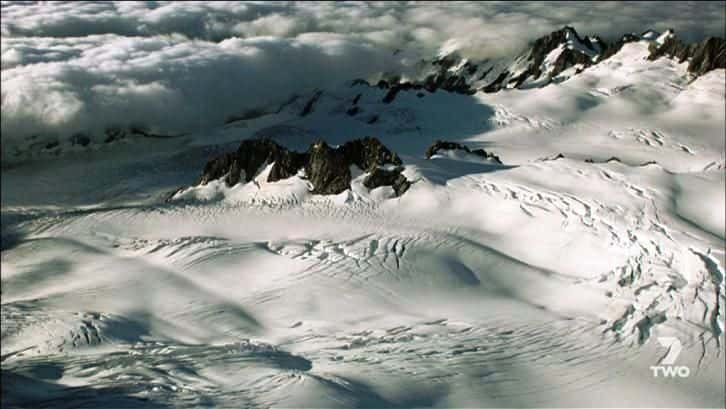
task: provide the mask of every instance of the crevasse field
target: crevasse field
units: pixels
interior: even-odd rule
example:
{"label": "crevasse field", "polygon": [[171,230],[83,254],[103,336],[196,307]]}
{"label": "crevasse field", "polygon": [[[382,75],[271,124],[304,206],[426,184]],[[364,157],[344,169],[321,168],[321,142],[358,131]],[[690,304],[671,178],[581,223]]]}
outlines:
{"label": "crevasse field", "polygon": [[[714,70],[691,81],[684,65],[667,57],[647,62],[649,40],[627,43],[616,55],[566,80],[538,88],[466,95],[444,92],[400,92],[391,104],[381,102],[387,90],[341,81],[324,90],[309,116],[298,115],[311,93],[268,114],[163,139],[143,138],[37,156],[2,167],[2,407],[372,407],[719,407],[724,401],[725,232],[725,70]],[[300,151],[321,137],[333,146],[358,137],[375,136],[402,158],[411,188],[398,198],[386,186],[368,191],[357,168],[350,189],[338,195],[312,195],[302,175],[268,184],[266,167],[249,183],[228,187],[221,181],[192,187],[208,158],[255,136],[267,136]],[[426,147],[439,138],[496,153],[504,164],[492,164],[461,152],[424,158]],[[671,352],[657,338],[676,337],[683,347],[674,365],[688,367],[689,377],[654,377],[653,369]],[[359,94],[363,115],[346,115],[351,100]]]}

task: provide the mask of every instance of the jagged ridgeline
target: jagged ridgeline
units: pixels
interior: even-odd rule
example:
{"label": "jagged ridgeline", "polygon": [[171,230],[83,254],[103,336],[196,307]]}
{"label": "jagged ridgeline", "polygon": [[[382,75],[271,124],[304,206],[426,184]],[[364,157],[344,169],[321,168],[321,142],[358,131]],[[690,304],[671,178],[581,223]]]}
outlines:
{"label": "jagged ridgeline", "polygon": [[[196,182],[196,186],[203,186],[215,180],[223,180],[228,187],[253,181],[265,167],[271,165],[266,181],[274,182],[298,175],[308,180],[312,186],[311,193],[324,195],[341,193],[350,188],[353,175],[350,168],[354,166],[366,173],[363,184],[367,189],[374,189],[381,186],[391,186],[397,196],[404,194],[412,184],[402,173],[404,169],[403,163],[397,154],[391,151],[376,138],[367,137],[350,141],[338,147],[332,147],[322,140],[312,143],[306,152],[291,151],[268,138],[259,138],[243,140],[236,151],[222,154],[211,159],[206,164],[201,175]],[[498,156],[482,149],[472,149],[459,143],[437,140],[425,152],[425,158],[430,159],[435,155],[450,151],[459,151],[472,155],[492,164],[503,164]]]}
{"label": "jagged ridgeline", "polygon": [[661,57],[675,58],[680,62],[689,61],[688,72],[697,77],[717,68],[726,68],[726,42],[723,38],[711,37],[697,43],[687,44],[678,39],[672,30],[660,33],[650,30],[639,35],[626,34],[611,43],[598,36],[582,36],[572,27],[568,26],[533,41],[528,49],[513,59],[472,61],[459,55],[455,52],[421,63],[421,72],[417,79],[412,81],[401,81],[397,75],[378,81],[377,87],[390,90],[382,102],[390,103],[400,91],[425,89],[430,92],[441,90],[464,94],[472,94],[478,91],[490,93],[506,89],[539,87],[554,82],[559,82],[578,74],[587,68],[606,60],[619,52],[626,43],[644,40],[651,42],[649,59],[654,60]]}
{"label": "jagged ridgeline", "polygon": [[204,185],[213,180],[223,179],[228,187],[243,182],[251,182],[265,165],[272,165],[266,181],[273,182],[295,176],[302,170],[312,186],[312,194],[337,194],[349,189],[352,178],[351,166],[355,166],[368,174],[362,183],[369,189],[384,186],[391,186],[398,197],[410,187],[410,183],[402,173],[404,168],[401,159],[373,136],[350,141],[338,147],[331,147],[324,141],[320,140],[312,144],[306,152],[294,152],[267,138],[250,139],[241,141],[237,151],[223,154],[208,161],[196,185]]}

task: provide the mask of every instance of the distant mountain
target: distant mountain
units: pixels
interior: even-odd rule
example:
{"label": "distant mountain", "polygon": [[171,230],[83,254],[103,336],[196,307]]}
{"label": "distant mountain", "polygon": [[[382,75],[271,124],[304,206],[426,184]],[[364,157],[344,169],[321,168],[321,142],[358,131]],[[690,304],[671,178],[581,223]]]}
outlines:
{"label": "distant mountain", "polygon": [[454,52],[421,62],[418,73],[413,81],[401,81],[399,75],[389,76],[385,81],[389,87],[422,88],[432,91],[439,89],[447,91],[470,94],[480,90],[489,93],[511,88],[523,89],[544,86],[552,82],[561,82],[614,55],[627,43],[637,41],[650,42],[651,60],[664,56],[675,58],[680,62],[689,61],[689,72],[695,76],[699,76],[713,69],[726,68],[726,41],[722,38],[710,37],[699,43],[687,44],[678,39],[671,29],[662,34],[652,30],[645,31],[640,35],[626,34],[610,44],[598,36],[580,36],[573,27],[566,26],[537,39],[522,53],[512,59],[472,61]]}
{"label": "distant mountain", "polygon": [[[659,58],[671,58],[681,63],[688,63],[688,74],[694,79],[712,70],[726,68],[726,42],[723,38],[711,37],[695,43],[685,43],[671,30],[661,33],[649,29],[639,35],[629,33],[610,43],[598,36],[582,36],[573,27],[565,26],[533,41],[525,50],[514,57],[474,60],[465,57],[455,51],[446,51],[431,59],[420,60],[411,70],[384,74],[376,84],[370,84],[364,79],[353,79],[352,85],[368,84],[387,91],[381,101],[386,104],[392,103],[401,91],[416,90],[421,98],[424,91],[434,92],[438,90],[469,95],[479,92],[494,93],[509,89],[529,89],[543,87],[549,84],[562,82],[618,54],[627,43],[642,42],[647,45],[647,60],[655,60]],[[56,155],[63,151],[91,148],[102,143],[118,143],[133,138],[171,138],[182,134],[165,132],[152,126],[133,126],[128,128],[108,127],[102,135],[94,135],[89,132],[79,132],[66,139],[35,137],[13,148],[17,158],[37,155]],[[317,89],[305,98],[296,93],[286,100],[230,114],[225,122],[230,124],[280,112],[291,107],[298,110],[297,115],[304,117],[313,113],[324,90]],[[355,102],[345,111],[349,116],[361,118],[362,109]],[[365,115],[366,124],[375,124],[380,120],[377,115]],[[305,104],[297,108],[298,103]]]}

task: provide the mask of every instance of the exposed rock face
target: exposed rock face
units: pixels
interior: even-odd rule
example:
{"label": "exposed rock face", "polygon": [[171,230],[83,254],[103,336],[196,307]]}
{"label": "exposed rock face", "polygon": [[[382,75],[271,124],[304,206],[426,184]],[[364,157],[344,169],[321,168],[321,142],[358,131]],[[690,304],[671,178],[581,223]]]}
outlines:
{"label": "exposed rock face", "polygon": [[[548,81],[568,69],[576,65],[587,67],[593,64],[598,54],[603,48],[604,44],[599,38],[595,37],[596,46],[588,37],[581,38],[574,28],[567,26],[534,41],[526,57],[520,57],[526,64],[526,68],[515,76],[507,69],[501,72],[496,79],[482,88],[483,92],[496,92],[506,87],[520,87],[529,79],[534,81],[545,75],[549,76]],[[564,48],[549,67],[545,67],[545,61],[550,54],[559,47]],[[543,67],[548,68],[547,72],[542,71]]]}
{"label": "exposed rock face", "polygon": [[305,166],[305,172],[307,177],[313,185],[313,193],[322,194],[335,194],[343,192],[350,187],[351,175],[349,167],[350,163],[347,163],[344,153],[341,149],[334,149],[329,146],[323,141],[318,141],[311,146],[308,152],[308,160]]}
{"label": "exposed rock face", "polygon": [[[386,80],[381,80],[375,85],[380,89],[388,89],[388,91],[382,100],[385,103],[390,103],[394,101],[399,92],[413,90],[425,90],[432,93],[438,90],[443,90],[448,92],[471,95],[477,91],[469,85],[466,78],[458,73],[447,71],[455,61],[450,57],[442,57],[431,62],[431,66],[435,67],[435,72],[429,74],[421,80],[410,82],[409,81],[401,82],[398,76],[393,77]],[[462,65],[465,72],[476,72],[477,68],[468,62]],[[352,85],[370,85],[366,82],[362,80],[355,80]],[[420,93],[416,94],[420,97],[425,94]]]}
{"label": "exposed rock face", "polygon": [[[371,188],[391,184],[398,195],[405,192],[410,184],[402,174],[402,162],[398,156],[382,144],[378,139],[369,137],[348,142],[337,148],[333,148],[323,141],[319,141],[311,145],[307,152],[302,153],[289,150],[268,139],[251,139],[242,141],[236,152],[220,155],[207,162],[197,184],[203,185],[213,180],[223,178],[229,187],[241,182],[244,174],[244,182],[250,182],[265,164],[273,163],[266,181],[273,182],[293,176],[304,168],[306,176],[313,186],[312,194],[337,194],[349,189],[352,176],[349,167],[354,165],[371,174],[364,181],[365,186]],[[396,165],[395,170],[385,170],[378,167],[387,165]]]}
{"label": "exposed rock face", "polygon": [[104,141],[105,143],[109,143],[115,141],[123,139],[126,137],[126,132],[124,129],[117,127],[110,127],[105,130],[106,137]]}
{"label": "exposed rock face", "polygon": [[[305,167],[306,174],[314,187],[313,193],[324,194],[336,194],[344,191],[349,188],[351,179],[350,166],[354,165],[367,172],[376,172],[379,166],[390,164],[400,166],[402,162],[398,156],[386,147],[376,138],[365,138],[348,142],[336,149],[331,148],[322,140],[312,145],[308,152],[308,161]],[[390,185],[396,182],[395,178],[386,183],[387,179],[381,179],[380,175],[373,180],[382,181],[380,185],[373,183],[369,188],[377,187],[386,184]]]}
{"label": "exposed rock face", "polygon": [[314,110],[314,106],[315,104],[322,94],[322,91],[316,91],[310,99],[305,105],[303,109],[300,114],[301,118],[308,115]]}
{"label": "exposed rock face", "polygon": [[700,76],[713,69],[726,68],[726,40],[714,37],[710,37],[700,43],[695,43],[688,45],[671,35],[659,46],[651,48],[650,60],[654,60],[664,56],[668,56],[676,59],[680,62],[689,61],[688,71],[697,76]]}
{"label": "exposed rock face", "polygon": [[218,156],[207,162],[198,183],[204,185],[210,181],[225,177],[225,181],[228,186],[232,186],[240,182],[244,171],[244,182],[250,182],[265,163],[274,163],[267,181],[277,181],[294,175],[306,163],[306,154],[289,151],[268,139],[251,139],[242,141],[239,147],[235,153],[228,153]]}
{"label": "exposed rock face", "polygon": [[[688,45],[680,41],[670,32],[666,33],[664,43],[660,46],[655,39],[659,34],[651,30],[647,31],[640,36],[628,33],[610,45],[599,37],[580,37],[572,27],[566,27],[536,40],[526,55],[517,60],[526,62],[526,68],[514,76],[511,67],[502,70],[495,79],[480,89],[485,92],[496,92],[505,88],[519,88],[529,80],[546,79],[538,83],[544,84],[571,67],[580,66],[575,74],[590,66],[603,61],[619,52],[625,44],[646,39],[652,43],[650,59],[654,60],[662,56],[669,56],[675,58],[680,62],[689,61],[689,72],[697,76],[718,68],[726,68],[726,41],[721,38],[710,37],[702,42]],[[564,48],[554,61],[546,61],[558,47]],[[491,68],[480,77],[482,78],[489,74]],[[521,68],[521,63],[512,66]],[[547,68],[547,72],[543,72],[543,68]]]}
{"label": "exposed rock face", "polygon": [[[275,161],[282,148],[274,142],[268,139],[252,139],[242,141],[237,150],[233,163],[240,169],[244,171],[245,178],[245,182],[251,181],[259,170],[265,163]],[[239,180],[229,180],[228,185],[235,185]],[[230,174],[235,177],[239,175]]]}
{"label": "exposed rock face", "polygon": [[415,83],[405,82],[389,84],[387,81],[379,81],[379,88],[383,85],[389,90],[382,100],[383,103],[391,103],[395,98],[400,91],[407,91],[412,89],[419,90],[425,87],[421,84]]}
{"label": "exposed rock face", "polygon": [[369,171],[378,166],[382,166],[388,164],[399,166],[403,164],[399,157],[385,146],[376,138],[366,137],[368,138],[354,140],[347,142],[339,148],[343,153],[347,162],[354,164],[364,171]]}
{"label": "exposed rock face", "polygon": [[300,153],[281,148],[280,149],[277,154],[269,159],[274,162],[269,174],[268,179],[269,183],[288,178],[297,174],[298,170],[304,167],[308,159],[308,155],[305,153]]}
{"label": "exposed rock face", "polygon": [[509,74],[508,70],[500,73],[498,77],[491,83],[483,87],[482,90],[487,93],[491,93],[500,91],[505,84],[505,80]]}
{"label": "exposed rock face", "polygon": [[467,60],[462,66],[460,72],[453,72],[449,70],[459,61],[451,56],[446,56],[435,59],[432,63],[433,66],[438,68],[437,72],[428,75],[423,82],[423,87],[430,92],[434,92],[439,89],[450,92],[471,95],[477,91],[472,89],[467,82],[465,75],[471,75],[477,71],[478,67]]}
{"label": "exposed rock face", "polygon": [[403,168],[399,166],[392,170],[387,170],[379,168],[374,168],[366,178],[363,183],[367,188],[372,189],[382,186],[392,186],[396,195],[399,196],[407,191],[411,184],[402,173]]}
{"label": "exposed rock face", "polygon": [[633,34],[625,34],[618,40],[612,44],[607,44],[603,42],[604,46],[604,50],[603,51],[598,59],[598,63],[612,56],[621,50],[624,45],[631,42],[637,41],[641,38]]}
{"label": "exposed rock face", "polygon": [[204,185],[210,181],[218,179],[230,173],[233,161],[235,161],[235,155],[231,153],[225,153],[210,160],[206,163],[201,176],[197,182],[197,184]]}
{"label": "exposed rock face", "polygon": [[483,149],[478,149],[472,150],[466,146],[455,142],[438,140],[427,149],[425,154],[427,159],[429,159],[440,151],[443,150],[461,150],[468,153],[479,156],[483,158],[499,164],[503,164],[502,163],[499,157],[493,153],[487,152]]}
{"label": "exposed rock face", "polygon": [[149,138],[172,138],[182,136],[184,135],[161,134],[149,132],[145,129],[140,127],[129,127],[129,134]]}
{"label": "exposed rock face", "polygon": [[659,33],[649,30],[641,34],[627,34],[613,42],[609,43],[597,36],[580,36],[573,27],[565,27],[559,30],[554,31],[532,42],[527,50],[512,60],[503,59],[485,60],[473,62],[463,58],[454,53],[419,63],[420,69],[417,80],[410,83],[400,83],[398,77],[393,76],[386,81],[379,81],[378,86],[389,91],[384,98],[385,103],[393,102],[400,91],[422,88],[432,93],[440,90],[471,95],[476,89],[489,93],[511,88],[540,87],[555,81],[563,80],[607,59],[620,51],[626,43],[644,40],[650,42],[654,48],[651,60],[667,54],[682,61],[689,60],[689,71],[697,76],[716,68],[723,68],[726,63],[726,53],[724,49],[724,40],[720,38],[710,38],[698,44],[686,45],[670,37],[662,46],[658,47],[659,42],[663,41]]}
{"label": "exposed rock face", "polygon": [[537,160],[539,161],[552,161],[562,159],[566,158],[565,157],[562,153],[558,153],[558,154],[547,157],[544,157]]}
{"label": "exposed rock face", "polygon": [[[570,41],[575,44],[582,45],[591,52],[595,52],[594,48],[588,39],[583,40],[573,28],[568,26],[560,30],[552,32],[548,35],[538,39],[533,44],[529,60],[532,61],[530,68],[531,74],[534,78],[538,78],[542,74],[540,68],[548,54],[560,46]],[[571,48],[566,48],[555,62],[555,71],[551,74],[556,75],[577,63],[587,64],[591,64],[591,58],[586,54]]]}

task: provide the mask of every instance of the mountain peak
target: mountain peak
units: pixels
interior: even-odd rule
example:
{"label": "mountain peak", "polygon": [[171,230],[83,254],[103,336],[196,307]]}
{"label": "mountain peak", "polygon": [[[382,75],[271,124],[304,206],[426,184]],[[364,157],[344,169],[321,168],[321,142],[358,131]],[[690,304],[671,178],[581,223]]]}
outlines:
{"label": "mountain peak", "polygon": [[653,40],[657,38],[661,35],[660,33],[652,29],[649,29],[645,31],[639,36],[643,39],[648,40]]}

